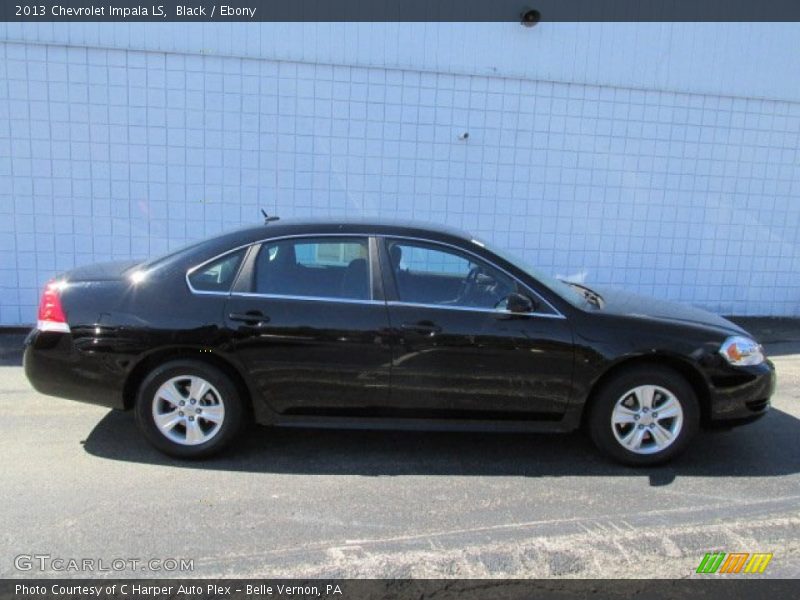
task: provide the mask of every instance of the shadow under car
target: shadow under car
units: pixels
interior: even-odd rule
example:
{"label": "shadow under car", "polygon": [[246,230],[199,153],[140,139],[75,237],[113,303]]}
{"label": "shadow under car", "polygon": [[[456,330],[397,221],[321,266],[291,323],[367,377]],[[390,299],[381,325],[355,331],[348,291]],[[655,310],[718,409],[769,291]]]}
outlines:
{"label": "shadow under car", "polygon": [[668,465],[649,468],[631,468],[612,463],[597,455],[587,437],[580,432],[565,434],[519,434],[383,431],[283,428],[250,426],[235,446],[220,456],[200,461],[180,460],[165,456],[147,444],[136,427],[132,413],[110,411],[93,429],[84,443],[86,452],[104,459],[192,468],[261,473],[384,476],[417,475],[496,476],[546,477],[551,476],[593,476],[648,475],[652,486],[668,485],[678,476],[779,476],[800,472],[800,420],[774,407],[768,415],[748,427],[722,431],[703,431],[694,439],[686,453]]}

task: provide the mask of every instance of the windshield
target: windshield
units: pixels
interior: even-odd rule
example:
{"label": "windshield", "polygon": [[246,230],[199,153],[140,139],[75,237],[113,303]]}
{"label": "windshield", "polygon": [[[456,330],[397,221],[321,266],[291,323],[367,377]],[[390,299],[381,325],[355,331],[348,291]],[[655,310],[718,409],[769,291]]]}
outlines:
{"label": "windshield", "polygon": [[489,245],[479,240],[472,241],[520,269],[553,292],[561,298],[576,306],[580,307],[585,304],[585,296],[569,284],[543,272],[529,264],[519,257],[508,252]]}

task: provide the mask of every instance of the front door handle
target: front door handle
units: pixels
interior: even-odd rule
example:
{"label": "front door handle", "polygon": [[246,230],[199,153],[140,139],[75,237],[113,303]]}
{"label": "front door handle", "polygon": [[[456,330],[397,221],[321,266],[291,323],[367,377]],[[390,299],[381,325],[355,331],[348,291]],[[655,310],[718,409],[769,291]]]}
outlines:
{"label": "front door handle", "polygon": [[250,326],[262,326],[269,322],[270,318],[264,315],[259,311],[249,311],[245,313],[230,313],[228,316],[230,320],[242,322]]}
{"label": "front door handle", "polygon": [[432,336],[442,331],[442,328],[434,323],[429,321],[420,321],[422,322],[410,323],[404,323],[400,326],[402,330],[415,332],[420,334]]}

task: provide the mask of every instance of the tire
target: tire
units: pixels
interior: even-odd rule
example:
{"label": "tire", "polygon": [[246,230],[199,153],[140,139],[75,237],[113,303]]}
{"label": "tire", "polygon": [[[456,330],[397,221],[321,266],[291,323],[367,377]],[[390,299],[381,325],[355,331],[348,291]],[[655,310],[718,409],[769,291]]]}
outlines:
{"label": "tire", "polygon": [[595,445],[608,456],[621,463],[634,466],[651,466],[665,463],[683,452],[699,429],[700,415],[699,403],[692,387],[681,374],[670,368],[649,365],[634,367],[621,372],[603,384],[591,401],[588,417],[589,432]]}
{"label": "tire", "polygon": [[189,459],[210,457],[230,445],[242,428],[245,413],[243,401],[235,385],[227,375],[217,368],[204,362],[189,360],[175,360],[162,365],[150,372],[140,385],[135,406],[136,421],[145,438],[160,451],[175,457]]}

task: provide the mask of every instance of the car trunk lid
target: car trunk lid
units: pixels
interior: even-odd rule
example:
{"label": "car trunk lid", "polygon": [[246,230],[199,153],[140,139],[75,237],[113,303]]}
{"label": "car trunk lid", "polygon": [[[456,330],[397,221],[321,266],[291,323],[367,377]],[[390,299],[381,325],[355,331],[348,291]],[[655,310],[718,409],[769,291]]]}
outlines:
{"label": "car trunk lid", "polygon": [[77,267],[65,273],[63,277],[67,282],[108,281],[119,280],[143,261],[137,260],[121,260],[119,261],[114,261],[91,264]]}

